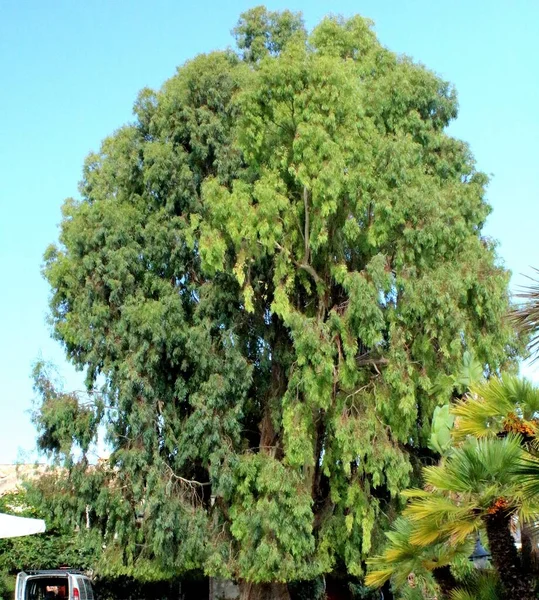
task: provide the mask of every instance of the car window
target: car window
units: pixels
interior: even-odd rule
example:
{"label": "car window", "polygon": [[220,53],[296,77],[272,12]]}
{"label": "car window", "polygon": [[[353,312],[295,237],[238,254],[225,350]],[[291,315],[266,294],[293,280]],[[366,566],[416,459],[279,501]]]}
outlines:
{"label": "car window", "polygon": [[85,581],[86,586],[87,598],[89,600],[94,600],[94,596],[92,587],[91,583],[87,578]]}
{"label": "car window", "polygon": [[45,592],[43,586],[40,586],[38,582],[32,581],[27,584],[27,594],[26,596],[28,600],[43,600]]}
{"label": "car window", "polygon": [[25,598],[28,600],[66,600],[67,582],[65,578],[54,578],[44,577],[42,578],[33,578],[27,581]]}
{"label": "car window", "polygon": [[76,577],[77,587],[78,585],[79,590],[80,600],[88,600],[87,591],[84,578],[80,577]]}

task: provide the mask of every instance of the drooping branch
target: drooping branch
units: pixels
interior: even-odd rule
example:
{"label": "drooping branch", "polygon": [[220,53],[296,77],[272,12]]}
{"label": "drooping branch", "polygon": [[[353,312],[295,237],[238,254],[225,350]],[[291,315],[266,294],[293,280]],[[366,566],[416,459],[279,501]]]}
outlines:
{"label": "drooping branch", "polygon": [[304,186],[303,194],[304,208],[304,240],[305,250],[303,264],[308,265],[310,256],[310,234],[309,211],[309,205],[308,207],[309,195],[308,190],[306,186]]}

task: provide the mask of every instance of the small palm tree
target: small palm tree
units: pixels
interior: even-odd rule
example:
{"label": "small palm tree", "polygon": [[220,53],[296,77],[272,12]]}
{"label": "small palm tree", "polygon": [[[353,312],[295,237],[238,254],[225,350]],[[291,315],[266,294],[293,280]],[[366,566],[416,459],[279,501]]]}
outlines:
{"label": "small palm tree", "polygon": [[457,586],[457,582],[451,572],[449,566],[457,557],[469,555],[471,545],[467,544],[454,546],[443,543],[419,546],[410,542],[414,532],[414,524],[408,519],[401,517],[394,522],[390,531],[386,533],[389,543],[384,552],[379,556],[366,560],[369,568],[365,581],[368,586],[381,587],[387,580],[392,579],[393,584],[399,588],[403,588],[409,581],[410,574],[414,573],[416,577],[427,579],[431,573],[444,595],[448,595],[450,591]]}
{"label": "small palm tree", "polygon": [[[451,408],[451,412],[456,419],[456,425],[452,432],[452,439],[457,442],[469,436],[478,438],[489,437],[502,437],[510,433],[519,434],[528,459],[516,466],[520,473],[519,480],[525,485],[529,495],[535,494],[539,499],[539,480],[533,471],[538,467],[536,455],[539,445],[537,440],[539,409],[539,389],[526,379],[504,374],[501,378],[495,378],[472,385],[468,395]],[[522,562],[537,573],[539,569],[539,554],[538,550],[539,528],[529,522],[519,522],[522,541]]]}
{"label": "small palm tree", "polygon": [[523,451],[520,436],[509,433],[505,438],[485,437],[477,440],[470,438],[438,465],[423,469],[425,489],[407,491],[406,495],[412,499],[404,513],[414,526],[409,540],[413,545],[426,546],[445,542],[457,546],[466,542],[482,527],[486,530],[493,564],[499,575],[505,599],[535,600],[534,587],[531,576],[525,572],[511,533],[512,518],[516,514],[523,518],[538,517],[539,508],[523,495],[520,485],[514,475],[514,466],[522,459]]}

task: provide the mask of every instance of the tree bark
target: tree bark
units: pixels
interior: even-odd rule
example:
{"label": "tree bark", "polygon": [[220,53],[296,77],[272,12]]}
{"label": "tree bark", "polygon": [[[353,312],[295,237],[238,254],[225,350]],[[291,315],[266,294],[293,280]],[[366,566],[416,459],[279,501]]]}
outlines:
{"label": "tree bark", "polygon": [[240,594],[239,600],[290,600],[290,596],[287,585],[282,583],[251,583],[243,581],[239,582]]}
{"label": "tree bark", "polygon": [[536,577],[539,573],[539,554],[537,545],[534,541],[535,537],[533,527],[529,523],[525,522],[520,525],[521,543],[522,544],[521,551],[521,560],[524,571]]}
{"label": "tree bark", "polygon": [[449,565],[447,565],[440,567],[436,568],[431,572],[444,598],[450,598],[450,592],[458,586],[458,582],[457,581],[451,572]]}
{"label": "tree bark", "polygon": [[500,510],[485,517],[486,530],[493,564],[499,575],[503,593],[503,600],[535,600],[533,580],[523,568],[510,530],[511,516],[508,510]]}
{"label": "tree bark", "polygon": [[384,585],[381,590],[381,592],[383,595],[383,600],[394,600],[394,596],[392,592],[391,585],[389,581],[387,581]]}

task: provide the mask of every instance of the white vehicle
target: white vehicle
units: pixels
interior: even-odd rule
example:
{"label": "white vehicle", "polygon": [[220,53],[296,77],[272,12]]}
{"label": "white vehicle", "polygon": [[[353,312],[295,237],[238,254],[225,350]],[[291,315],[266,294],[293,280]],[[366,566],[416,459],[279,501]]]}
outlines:
{"label": "white vehicle", "polygon": [[56,570],[41,570],[20,572],[17,576],[15,592],[15,600],[94,600],[94,595],[90,579],[80,571],[69,569],[58,569]]}

